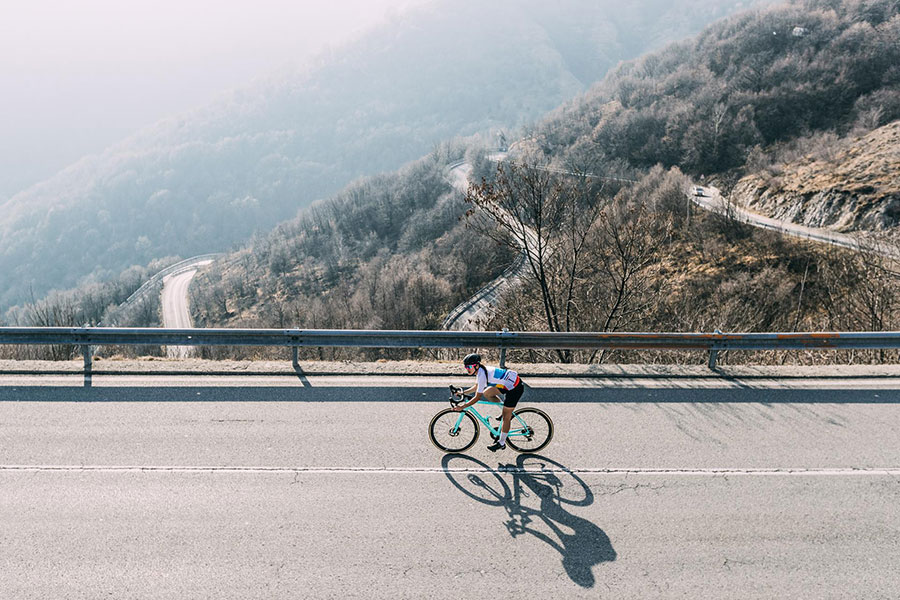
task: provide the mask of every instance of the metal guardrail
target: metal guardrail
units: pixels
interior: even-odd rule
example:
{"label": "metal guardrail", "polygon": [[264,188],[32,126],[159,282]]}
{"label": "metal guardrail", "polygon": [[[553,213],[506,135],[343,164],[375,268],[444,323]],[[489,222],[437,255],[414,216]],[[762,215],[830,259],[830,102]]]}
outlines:
{"label": "metal guardrail", "polygon": [[212,260],[222,255],[218,253],[210,253],[185,259],[171,265],[161,270],[155,274],[125,300],[121,306],[126,306],[136,301],[148,293],[156,285],[161,283],[165,276],[175,274],[185,270],[191,269],[196,263],[208,260]]}
{"label": "metal guardrail", "polygon": [[802,349],[834,350],[845,349],[900,349],[900,332],[736,333],[604,333],[588,332],[566,333],[499,331],[483,332],[373,330],[234,329],[86,328],[0,327],[0,344],[27,345],[80,345],[83,351],[85,386],[90,388],[91,368],[91,346],[110,345],[253,346],[289,347],[293,349],[293,363],[298,366],[298,347],[410,348],[496,348],[500,350],[503,365],[506,349],[620,349],[695,350],[709,352],[709,368],[715,368],[717,352],[728,350],[779,350]]}

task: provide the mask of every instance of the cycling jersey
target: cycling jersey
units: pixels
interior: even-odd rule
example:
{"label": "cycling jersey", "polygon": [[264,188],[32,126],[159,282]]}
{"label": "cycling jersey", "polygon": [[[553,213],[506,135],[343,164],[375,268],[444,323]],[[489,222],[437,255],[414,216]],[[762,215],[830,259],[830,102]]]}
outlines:
{"label": "cycling jersey", "polygon": [[483,368],[479,368],[476,375],[477,393],[483,393],[489,385],[496,386],[502,393],[515,388],[520,381],[517,372],[500,368],[484,366]]}

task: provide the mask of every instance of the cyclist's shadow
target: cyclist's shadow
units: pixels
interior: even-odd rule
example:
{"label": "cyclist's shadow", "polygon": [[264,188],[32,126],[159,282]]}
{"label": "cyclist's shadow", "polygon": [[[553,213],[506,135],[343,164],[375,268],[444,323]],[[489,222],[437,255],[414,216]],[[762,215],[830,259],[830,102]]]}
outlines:
{"label": "cyclist's shadow", "polygon": [[[561,553],[563,566],[572,581],[585,588],[593,587],[596,581],[591,568],[599,563],[615,561],[617,555],[604,531],[592,522],[568,512],[562,505],[585,506],[593,504],[593,495],[589,487],[573,472],[556,462],[540,455],[520,455],[515,464],[500,465],[495,470],[475,458],[459,454],[447,454],[442,461],[443,470],[454,486],[471,498],[485,504],[504,507],[509,517],[505,524],[512,537],[529,534],[543,541]],[[543,522],[551,531],[551,536],[530,525]],[[528,504],[539,504],[539,508],[523,505],[523,498],[537,497]],[[506,477],[512,477],[512,486],[507,484]]]}

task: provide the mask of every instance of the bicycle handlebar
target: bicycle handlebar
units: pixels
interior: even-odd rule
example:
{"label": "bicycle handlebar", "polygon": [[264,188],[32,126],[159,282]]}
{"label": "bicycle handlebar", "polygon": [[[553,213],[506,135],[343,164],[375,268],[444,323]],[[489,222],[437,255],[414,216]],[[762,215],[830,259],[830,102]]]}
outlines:
{"label": "bicycle handlebar", "polygon": [[470,400],[473,396],[462,395],[461,399],[456,397],[462,390],[462,388],[458,388],[452,385],[449,386],[451,391],[452,395],[449,400],[452,407],[455,407],[464,402]]}

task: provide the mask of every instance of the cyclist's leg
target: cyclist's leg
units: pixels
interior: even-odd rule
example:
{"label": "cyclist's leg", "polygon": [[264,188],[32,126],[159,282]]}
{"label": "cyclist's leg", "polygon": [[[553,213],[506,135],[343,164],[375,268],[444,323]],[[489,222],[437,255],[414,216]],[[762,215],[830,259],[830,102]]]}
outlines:
{"label": "cyclist's leg", "polygon": [[[506,435],[510,431],[512,414],[514,409],[511,407],[504,406],[502,413],[502,418],[501,433]],[[505,442],[505,435],[503,438]]]}
{"label": "cyclist's leg", "polygon": [[[500,403],[504,401],[504,399],[501,395],[500,390],[494,386],[490,386],[485,389],[483,393],[484,400],[491,402],[496,402]],[[502,415],[497,417],[498,419],[502,419]]]}
{"label": "cyclist's leg", "polygon": [[[506,392],[504,402],[503,417],[502,432],[509,433],[511,426],[511,420],[513,412],[517,404],[524,392],[524,385],[520,383],[516,387]],[[506,436],[502,436],[505,442]]]}
{"label": "cyclist's leg", "polygon": [[501,417],[500,433],[499,437],[495,437],[496,442],[487,448],[493,452],[506,447],[506,440],[510,430],[513,408],[504,406]]}
{"label": "cyclist's leg", "polygon": [[501,444],[504,444],[511,427],[511,420],[513,412],[524,391],[524,387],[521,383],[511,390],[508,390],[505,395],[501,431]]}
{"label": "cyclist's leg", "polygon": [[483,396],[486,401],[495,402],[500,402],[503,400],[500,396],[500,390],[495,386],[491,386],[484,389]]}

